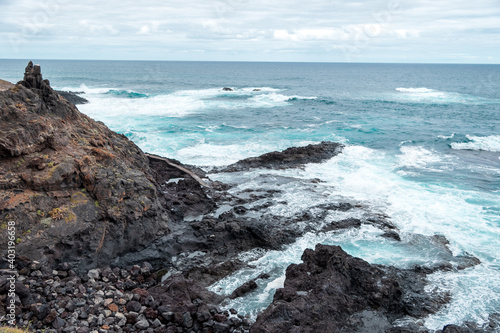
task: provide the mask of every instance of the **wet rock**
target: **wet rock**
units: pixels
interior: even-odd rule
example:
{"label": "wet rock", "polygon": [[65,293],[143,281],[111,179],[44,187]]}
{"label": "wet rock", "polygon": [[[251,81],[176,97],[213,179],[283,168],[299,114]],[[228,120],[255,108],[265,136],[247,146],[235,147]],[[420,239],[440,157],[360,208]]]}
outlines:
{"label": "wet rock", "polygon": [[232,299],[237,298],[243,296],[247,294],[253,290],[257,289],[258,286],[255,280],[251,280],[245,283],[241,286],[234,290],[230,296],[228,296]]}
{"label": "wet rock", "polygon": [[221,172],[234,172],[248,170],[254,168],[258,168],[277,169],[297,167],[309,163],[319,163],[329,159],[341,153],[343,147],[341,144],[332,142],[322,142],[318,144],[313,144],[303,147],[292,147],[280,152],[273,152],[267,153],[258,157],[253,157],[241,160],[222,169]]}
{"label": "wet rock", "polygon": [[223,91],[234,91],[234,89],[227,87],[222,88]]}
{"label": "wet rock", "polygon": [[385,233],[380,236],[386,238],[387,238],[395,240],[399,242],[401,241],[400,235],[395,231],[393,230],[389,230],[391,231],[386,231]]}
{"label": "wet rock", "polygon": [[338,230],[352,228],[359,228],[363,222],[359,219],[353,218],[343,220],[339,221],[335,221],[322,228],[321,232],[326,232],[334,230]]}
{"label": "wet rock", "polygon": [[[298,265],[290,265],[287,269],[284,288],[277,290],[271,305],[259,315],[251,330],[252,333],[267,332],[332,332],[383,331],[391,327],[394,320],[403,316],[413,305],[413,316],[422,317],[438,309],[429,305],[434,299],[424,295],[425,280],[422,275],[417,277],[415,273],[395,269],[387,272],[358,258],[351,257],[339,247],[317,244],[315,250],[306,249],[302,257],[303,263]],[[412,283],[414,289],[407,293],[404,289]],[[404,281],[410,276],[414,276],[414,280]],[[420,284],[415,282],[421,280]],[[425,303],[419,305],[414,303]]]}

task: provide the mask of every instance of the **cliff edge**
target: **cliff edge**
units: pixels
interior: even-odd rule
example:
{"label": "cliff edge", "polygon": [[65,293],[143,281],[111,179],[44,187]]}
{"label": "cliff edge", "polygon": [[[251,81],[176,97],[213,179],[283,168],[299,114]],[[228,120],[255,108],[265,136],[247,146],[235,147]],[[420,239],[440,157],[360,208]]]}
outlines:
{"label": "cliff edge", "polygon": [[24,79],[15,85],[2,81],[0,89],[0,243],[7,244],[7,224],[14,220],[16,227],[17,254],[50,266],[63,262],[70,262],[75,269],[82,270],[108,264],[114,257],[134,249],[139,249],[167,231],[168,214],[159,199],[157,186],[150,169],[148,159],[138,147],[124,136],[111,131],[103,123],[95,121],[79,112],[77,108],[52,89],[48,80],[43,80],[40,67],[30,62],[26,68]]}

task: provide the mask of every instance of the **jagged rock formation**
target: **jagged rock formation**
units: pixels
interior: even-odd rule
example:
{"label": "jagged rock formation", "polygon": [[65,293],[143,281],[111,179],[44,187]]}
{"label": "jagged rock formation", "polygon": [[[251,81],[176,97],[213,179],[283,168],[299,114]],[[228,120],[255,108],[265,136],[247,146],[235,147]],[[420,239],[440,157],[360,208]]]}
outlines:
{"label": "jagged rock formation", "polygon": [[28,63],[23,81],[0,92],[0,243],[6,244],[6,226],[8,221],[16,221],[17,253],[50,265],[63,261],[70,262],[79,270],[106,264],[117,255],[145,245],[157,236],[166,232],[168,216],[158,197],[157,185],[151,173],[148,159],[137,146],[125,137],[109,130],[103,123],[95,121],[79,112],[75,106],[63,98],[51,88],[48,80],[43,80],[39,66]]}
{"label": "jagged rock formation", "polygon": [[333,333],[340,332],[413,332],[428,331],[421,327],[398,327],[393,324],[394,320],[409,315],[419,318],[434,312],[448,300],[446,295],[429,295],[424,292],[425,275],[418,272],[379,267],[370,264],[361,259],[350,256],[339,247],[317,244],[315,250],[306,249],[302,256],[303,263],[298,265],[291,264],[287,269],[284,287],[277,290],[272,304],[258,316],[256,323],[252,326],[251,333],[298,332],[329,332]]}

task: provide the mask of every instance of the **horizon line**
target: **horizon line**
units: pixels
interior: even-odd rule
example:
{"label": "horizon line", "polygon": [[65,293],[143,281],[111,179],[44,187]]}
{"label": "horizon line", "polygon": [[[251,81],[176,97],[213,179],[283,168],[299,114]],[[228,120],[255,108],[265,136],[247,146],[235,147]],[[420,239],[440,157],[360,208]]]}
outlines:
{"label": "horizon line", "polygon": [[129,62],[196,62],[219,63],[227,62],[234,63],[298,63],[311,64],[315,63],[320,64],[395,64],[402,65],[400,64],[417,65],[500,65],[500,63],[464,63],[456,62],[458,63],[448,62],[395,62],[361,62],[351,61],[347,62],[337,61],[267,61],[263,60],[259,61],[237,60],[152,60],[130,59],[65,59],[43,58],[0,58],[0,60],[13,60],[34,61],[31,59],[35,59],[38,61],[90,61]]}

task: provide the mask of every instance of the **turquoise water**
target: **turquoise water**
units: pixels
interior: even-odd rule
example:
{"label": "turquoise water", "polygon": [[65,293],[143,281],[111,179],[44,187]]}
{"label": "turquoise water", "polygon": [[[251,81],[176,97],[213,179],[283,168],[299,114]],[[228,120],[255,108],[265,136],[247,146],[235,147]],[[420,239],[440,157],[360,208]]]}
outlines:
{"label": "turquoise water", "polygon": [[[348,214],[363,214],[369,211],[386,215],[401,231],[403,241],[397,244],[379,237],[381,231],[373,227],[342,233],[308,234],[283,251],[252,254],[257,270],[239,272],[213,286],[217,292],[229,293],[250,276],[271,270],[273,278],[244,300],[227,305],[253,315],[270,301],[275,289],[282,284],[284,270],[289,263],[299,262],[303,249],[319,242],[341,245],[347,251],[370,262],[407,267],[416,264],[431,264],[448,257],[424,241],[425,237],[436,234],[447,236],[454,255],[471,254],[479,258],[483,264],[464,271],[432,274],[430,287],[450,291],[454,298],[448,307],[426,319],[426,326],[437,329],[446,324],[470,320],[485,322],[489,313],[500,311],[500,65],[457,65],[273,63],[131,62],[71,61],[39,61],[45,76],[56,89],[84,91],[89,104],[79,106],[80,110],[130,138],[146,151],[206,167],[225,165],[243,158],[293,146],[328,140],[345,143],[347,147],[341,155],[325,163],[308,165],[303,169],[276,171],[254,171],[234,175],[214,174],[212,178],[240,184],[235,190],[253,187],[274,186],[282,190],[282,203],[269,208],[275,215],[290,216],[317,203],[347,200],[360,202],[366,210]],[[0,77],[12,81],[21,80],[26,61],[0,60]],[[271,184],[262,180],[263,173],[275,177],[286,177],[293,182]],[[306,180],[319,177],[324,183],[312,185]],[[350,216],[328,216],[332,220]],[[231,87],[235,91],[223,91],[222,87]]]}

